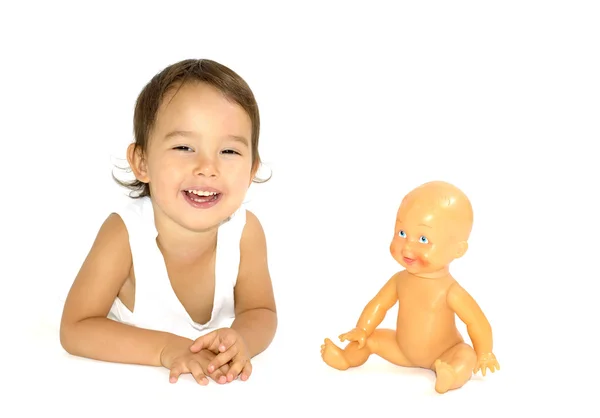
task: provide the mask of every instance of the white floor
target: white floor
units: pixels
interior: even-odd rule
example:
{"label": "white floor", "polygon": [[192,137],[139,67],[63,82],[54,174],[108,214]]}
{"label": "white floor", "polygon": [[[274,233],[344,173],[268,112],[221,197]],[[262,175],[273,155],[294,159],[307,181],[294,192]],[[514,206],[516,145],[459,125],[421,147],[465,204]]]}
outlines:
{"label": "white floor", "polygon": [[[566,386],[558,365],[535,359],[541,351],[520,349],[515,353],[516,344],[500,344],[498,355],[502,369],[485,377],[477,375],[464,388],[439,396],[433,389],[434,377],[431,371],[397,368],[374,356],[362,367],[342,372],[331,369],[322,362],[319,353],[319,346],[325,336],[335,339],[341,330],[325,330],[323,325],[298,329],[292,318],[282,315],[280,331],[268,351],[254,359],[254,373],[250,381],[221,385],[212,382],[206,387],[199,386],[188,374],[175,384],[169,384],[167,369],[104,363],[70,356],[62,350],[58,340],[59,303],[48,303],[29,327],[22,328],[18,347],[9,347],[4,357],[9,366],[3,381],[7,396],[0,405],[0,416],[8,417],[59,413],[62,417],[91,416],[141,416],[152,413],[200,416],[210,413],[239,414],[246,416],[279,417],[298,412],[321,416],[326,413],[338,416],[374,416],[432,416],[440,413],[444,416],[469,417],[505,417],[510,413],[538,413],[586,408],[586,397],[577,402],[569,395],[565,389],[576,390],[576,380]],[[17,411],[5,414],[13,405]]]}

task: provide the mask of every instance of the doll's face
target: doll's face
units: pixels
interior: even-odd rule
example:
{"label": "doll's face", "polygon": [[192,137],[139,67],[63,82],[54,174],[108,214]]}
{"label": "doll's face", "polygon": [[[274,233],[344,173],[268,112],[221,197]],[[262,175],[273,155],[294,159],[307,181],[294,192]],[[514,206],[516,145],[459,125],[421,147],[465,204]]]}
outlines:
{"label": "doll's face", "polygon": [[395,260],[410,273],[416,274],[431,273],[444,269],[455,259],[463,255],[466,250],[466,242],[462,242],[456,239],[456,231],[450,211],[433,203],[415,201],[413,202],[403,202],[398,211],[395,225],[394,234],[390,247],[390,251]]}

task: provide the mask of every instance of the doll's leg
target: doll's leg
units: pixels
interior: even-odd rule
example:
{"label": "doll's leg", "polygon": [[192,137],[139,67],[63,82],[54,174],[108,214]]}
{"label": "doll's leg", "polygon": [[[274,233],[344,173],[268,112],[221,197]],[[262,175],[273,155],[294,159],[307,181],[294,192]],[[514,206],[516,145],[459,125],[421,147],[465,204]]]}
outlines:
{"label": "doll's leg", "polygon": [[326,339],[321,348],[322,359],[330,366],[339,370],[345,370],[351,367],[356,367],[365,363],[371,354],[375,354],[392,363],[401,366],[410,366],[411,364],[406,358],[398,346],[396,340],[396,332],[391,329],[377,329],[368,337],[364,347],[358,349],[358,342],[351,342],[343,350],[335,345],[330,339]]}
{"label": "doll's leg", "polygon": [[476,353],[467,343],[459,343],[442,354],[431,367],[436,373],[436,383],[435,388],[438,393],[444,393],[450,390],[462,387],[466,382],[470,380],[472,373],[477,361]]}

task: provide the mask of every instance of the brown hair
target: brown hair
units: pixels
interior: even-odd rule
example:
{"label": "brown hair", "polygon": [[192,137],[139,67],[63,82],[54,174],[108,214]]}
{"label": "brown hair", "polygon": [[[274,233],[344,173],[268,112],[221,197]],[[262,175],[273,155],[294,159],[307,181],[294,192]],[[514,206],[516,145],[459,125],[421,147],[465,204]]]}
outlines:
{"label": "brown hair", "polygon": [[[252,151],[252,167],[258,167],[261,163],[258,149],[260,126],[260,118],[258,106],[252,91],[246,82],[236,73],[227,67],[214,61],[206,59],[186,59],[171,65],[167,67],[153,77],[140,93],[136,102],[133,121],[134,127],[135,149],[144,153],[147,148],[149,138],[157,116],[158,110],[165,95],[174,87],[181,88],[184,84],[194,82],[202,82],[210,85],[218,89],[230,100],[240,105],[249,115],[252,125],[251,147]],[[121,181],[113,175],[113,179],[120,185],[131,190],[130,196],[134,198],[150,196],[150,190],[149,185],[136,179],[129,181]],[[259,184],[269,179],[262,180],[255,177],[253,181]]]}

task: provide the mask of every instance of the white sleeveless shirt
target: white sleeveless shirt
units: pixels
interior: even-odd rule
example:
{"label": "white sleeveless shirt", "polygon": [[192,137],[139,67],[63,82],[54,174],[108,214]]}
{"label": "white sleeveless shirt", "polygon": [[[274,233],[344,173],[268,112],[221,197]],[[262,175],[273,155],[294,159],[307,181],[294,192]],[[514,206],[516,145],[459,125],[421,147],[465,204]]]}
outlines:
{"label": "white sleeveless shirt", "polygon": [[215,284],[213,308],[210,320],[202,325],[193,321],[173,291],[162,254],[156,243],[157,232],[154,221],[153,207],[149,196],[133,200],[116,212],[121,218],[127,228],[135,276],[135,299],[133,313],[116,297],[107,318],[138,327],[167,332],[193,339],[221,327],[229,327],[234,319],[234,289],[239,269],[241,236],[246,222],[246,210],[241,208],[226,222],[219,227],[217,239],[215,271]]}

